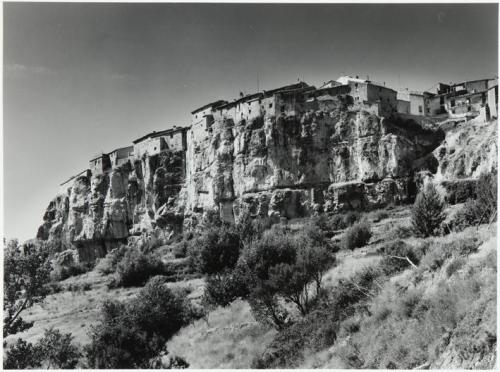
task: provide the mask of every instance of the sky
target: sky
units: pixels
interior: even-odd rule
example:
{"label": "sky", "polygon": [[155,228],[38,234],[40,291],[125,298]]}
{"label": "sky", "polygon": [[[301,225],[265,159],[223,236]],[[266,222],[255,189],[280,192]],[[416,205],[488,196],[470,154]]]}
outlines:
{"label": "sky", "polygon": [[242,92],[247,93],[274,88],[301,80],[316,86],[341,75],[357,75],[381,82],[395,89],[434,90],[438,82],[453,82],[498,76],[498,4],[359,4],[294,4],[195,4],[3,3],[3,95],[4,233],[7,238],[29,239],[35,236],[46,208],[63,181],[88,167],[88,161],[94,154],[128,145],[135,139],[151,131],[189,125],[191,110],[218,99],[234,99]]}

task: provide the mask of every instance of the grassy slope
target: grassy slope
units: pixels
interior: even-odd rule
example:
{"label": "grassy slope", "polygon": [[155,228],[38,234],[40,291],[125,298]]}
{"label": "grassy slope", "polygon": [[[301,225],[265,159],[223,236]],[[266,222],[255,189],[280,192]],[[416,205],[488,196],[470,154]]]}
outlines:
{"label": "grassy slope", "polygon": [[[250,368],[252,360],[257,356],[261,355],[274,338],[276,331],[256,323],[246,302],[237,301],[227,308],[218,308],[209,313],[207,320],[199,320],[181,330],[167,343],[167,348],[172,354],[184,357],[190,364],[191,368]],[[50,296],[42,303],[27,310],[24,318],[35,322],[34,327],[13,337],[21,337],[32,342],[42,335],[44,329],[53,326],[64,332],[71,332],[78,343],[83,344],[88,342],[87,330],[98,318],[100,304],[105,298],[122,299],[134,296],[140,288],[116,289],[110,290],[105,287],[106,278],[93,272],[77,277],[68,279],[63,284],[91,282],[91,290],[83,292],[63,292]],[[399,238],[395,232],[399,226],[409,226],[409,208],[394,208],[387,219],[372,223],[373,236],[369,245],[353,252],[342,251],[337,253],[337,265],[324,274],[323,288],[331,288],[341,278],[347,277],[366,266],[375,265],[380,258],[376,250],[388,242]],[[340,341],[331,348],[317,352],[302,351],[305,357],[301,367],[343,368],[348,367],[336,353],[335,347]],[[203,282],[200,278],[184,282],[172,283],[173,286],[187,286],[192,289],[191,298],[196,300],[200,298],[203,290]],[[436,361],[440,366],[449,366],[455,355],[453,350],[445,350],[444,360]],[[407,242],[413,245],[419,244],[421,240],[414,238],[405,238]],[[435,279],[429,279],[429,283],[424,282],[424,286],[435,286]],[[451,235],[446,237],[432,239],[445,240],[455,239],[458,237]],[[486,227],[475,233],[484,236]],[[374,214],[368,214],[368,219],[373,220]],[[470,230],[459,235],[471,234]],[[400,278],[407,276],[408,269]],[[300,220],[295,227],[300,228]]]}
{"label": "grassy slope", "polygon": [[[91,284],[91,289],[86,291],[66,291],[47,296],[43,302],[28,309],[23,313],[23,318],[28,321],[34,321],[34,326],[25,331],[6,338],[8,342],[20,338],[32,343],[42,337],[45,329],[53,327],[65,333],[71,333],[74,337],[75,342],[83,345],[89,342],[88,331],[91,325],[98,320],[101,303],[106,299],[125,300],[136,295],[141,288],[126,288],[108,289],[106,285],[107,277],[100,275],[96,272],[91,272],[78,276],[69,278],[61,282],[63,286],[87,283]],[[183,282],[169,284],[173,287],[180,286],[187,287],[193,290],[189,297],[198,298],[202,292],[203,282],[200,278]]]}
{"label": "grassy slope", "polygon": [[[342,356],[350,350],[345,345],[357,345],[366,360],[376,361],[380,365],[370,365],[362,368],[382,368],[388,360],[405,360],[397,368],[408,368],[406,363],[414,359],[430,364],[432,368],[491,368],[495,361],[495,357],[488,348],[496,329],[496,245],[495,226],[488,227],[484,225],[479,228],[469,228],[459,233],[453,233],[447,236],[426,239],[434,244],[444,244],[476,236],[479,240],[478,252],[468,256],[463,266],[450,276],[447,269],[452,260],[448,260],[440,269],[431,272],[411,268],[392,278],[372,301],[370,310],[372,314],[360,322],[361,329],[358,333],[341,336],[332,347],[316,352],[307,353],[300,368],[351,368]],[[442,306],[437,306],[437,312],[428,314],[415,328],[412,324],[416,321],[411,317],[401,315],[401,298],[410,298],[409,293],[421,293],[422,299],[443,300]],[[447,332],[442,331],[444,339],[436,339],[436,327],[447,327]],[[414,245],[421,243],[424,239],[409,238],[405,240]],[[469,288],[477,281],[480,285],[480,291]],[[451,288],[448,299],[446,292],[442,292],[442,288]],[[422,275],[421,281],[415,278]],[[449,324],[456,324],[450,328]]]}
{"label": "grassy slope", "polygon": [[167,343],[167,350],[176,356],[181,356],[187,360],[191,368],[250,368],[250,364],[253,358],[263,352],[265,348],[272,340],[276,331],[260,324],[254,320],[247,302],[238,300],[226,308],[218,308],[210,313],[207,320],[198,320],[193,324],[183,329]]}

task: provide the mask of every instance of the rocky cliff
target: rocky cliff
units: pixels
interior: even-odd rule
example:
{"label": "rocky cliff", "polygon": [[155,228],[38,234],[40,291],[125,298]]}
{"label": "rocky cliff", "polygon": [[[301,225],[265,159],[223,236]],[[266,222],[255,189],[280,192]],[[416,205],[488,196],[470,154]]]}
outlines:
{"label": "rocky cliff", "polygon": [[[186,151],[165,151],[153,156],[131,157],[128,162],[101,174],[83,174],[66,184],[49,204],[37,236],[41,239],[59,242],[66,248],[77,247],[81,258],[89,260],[102,255],[112,247],[125,241],[130,236],[156,230],[167,236],[196,226],[205,213],[216,211],[226,221],[236,221],[243,213],[274,218],[290,218],[354,208],[369,209],[392,203],[410,202],[417,191],[418,176],[422,171],[432,174],[439,173],[443,178],[455,176],[457,165],[443,166],[452,149],[442,150],[445,133],[441,130],[424,129],[413,122],[387,119],[349,105],[339,97],[322,106],[289,114],[271,115],[263,113],[248,120],[235,121],[230,117],[216,116],[208,134],[200,138],[188,132]],[[496,146],[482,156],[473,158],[481,164],[469,166],[466,159],[465,168],[460,177],[475,176],[478,169],[488,168],[496,157]],[[487,127],[496,129],[496,122]]]}

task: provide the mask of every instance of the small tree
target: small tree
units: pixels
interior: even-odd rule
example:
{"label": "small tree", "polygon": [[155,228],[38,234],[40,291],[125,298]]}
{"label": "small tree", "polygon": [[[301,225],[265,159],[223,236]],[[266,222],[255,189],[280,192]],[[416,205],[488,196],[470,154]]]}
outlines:
{"label": "small tree", "polygon": [[444,210],[444,203],[436,188],[432,183],[428,183],[424,190],[420,192],[417,196],[414,204],[412,210],[411,220],[413,228],[417,234],[426,237],[437,234],[439,228],[446,217]]}
{"label": "small tree", "polygon": [[72,343],[73,338],[71,334],[63,334],[58,330],[51,328],[45,330],[44,336],[34,345],[25,341],[20,339],[6,350],[4,360],[4,369],[28,369],[35,368],[58,369],[74,369],[76,366],[81,355],[78,346]]}
{"label": "small tree", "polygon": [[70,333],[67,334],[63,334],[58,330],[51,328],[45,330],[44,337],[40,340],[36,346],[39,350],[39,354],[43,361],[42,365],[48,369],[71,369],[75,368],[81,355],[81,354],[77,346],[72,343],[73,337]]}
{"label": "small tree", "polygon": [[85,349],[88,364],[90,368],[108,369],[125,368],[148,368],[152,359],[156,357],[164,348],[166,342],[176,332],[194,317],[195,313],[187,299],[185,292],[173,291],[166,286],[164,277],[153,277],[132,302],[124,303],[113,301],[107,301],[103,304],[101,321],[96,325],[92,327],[90,334],[91,342]]}
{"label": "small tree", "polygon": [[4,337],[24,330],[31,327],[32,323],[26,322],[21,318],[20,314],[27,308],[34,304],[42,301],[48,293],[47,284],[50,280],[51,265],[48,259],[48,253],[40,251],[32,244],[26,245],[23,253],[18,245],[17,241],[13,241],[5,247],[4,260],[4,322],[3,333]]}
{"label": "small tree", "polygon": [[32,344],[25,341],[21,339],[17,339],[16,343],[8,348],[4,348],[4,354],[3,365],[4,369],[32,369],[41,367],[41,363],[40,356],[36,347]]}

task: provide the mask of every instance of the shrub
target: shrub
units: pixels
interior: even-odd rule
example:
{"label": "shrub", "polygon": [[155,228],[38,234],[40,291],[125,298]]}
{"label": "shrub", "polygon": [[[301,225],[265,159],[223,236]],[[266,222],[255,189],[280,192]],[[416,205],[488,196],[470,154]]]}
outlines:
{"label": "shrub", "polygon": [[495,173],[482,173],[477,182],[477,197],[475,200],[469,199],[461,209],[456,214],[452,223],[455,230],[461,230],[468,226],[474,226],[483,223],[488,223],[495,219],[497,208],[497,179]]}
{"label": "shrub", "polygon": [[362,222],[354,225],[348,229],[347,229],[342,238],[342,245],[344,249],[354,250],[356,248],[364,246],[368,242],[372,235],[371,230],[367,222]]}
{"label": "shrub", "polygon": [[452,260],[451,261],[446,268],[446,274],[449,278],[450,277],[459,270],[465,265],[466,261],[463,257],[457,257]]}
{"label": "shrub", "polygon": [[212,228],[207,231],[200,237],[192,241],[188,250],[194,266],[200,273],[207,274],[215,274],[227,269],[233,268],[238,260],[241,247],[241,241],[237,232],[233,228],[223,225],[218,228]]}
{"label": "shrub", "polygon": [[58,330],[51,328],[45,330],[44,336],[34,345],[19,338],[16,343],[6,350],[4,361],[4,369],[24,369],[33,368],[56,369],[75,369],[81,354],[78,347],[72,343],[73,338],[71,334],[63,334]]}
{"label": "shrub", "polygon": [[55,280],[63,280],[69,277],[79,275],[89,270],[89,268],[82,264],[78,262],[77,252],[73,250],[66,250],[56,254],[53,260],[53,270],[50,276]]}
{"label": "shrub", "polygon": [[277,329],[282,329],[286,317],[286,313],[279,304],[279,299],[294,303],[303,316],[310,311],[313,302],[308,289],[309,283],[316,282],[316,294],[319,295],[322,275],[334,261],[333,257],[328,251],[324,243],[324,236],[310,227],[296,234],[292,234],[285,229],[276,227],[266,232],[261,239],[253,242],[246,248],[242,257],[242,262],[245,268],[246,281],[249,286],[249,299],[252,309],[258,318],[274,325]]}
{"label": "shrub", "polygon": [[188,245],[187,241],[183,240],[183,241],[177,243],[173,245],[172,251],[173,251],[174,258],[184,258],[187,256],[188,252]]}
{"label": "shrub", "polygon": [[464,203],[467,199],[476,199],[476,182],[472,180],[458,180],[456,181],[452,181],[450,182],[446,181],[442,183],[442,186],[446,188],[447,194],[446,198],[448,202],[453,205],[459,203]]}
{"label": "shrub", "polygon": [[414,230],[421,236],[426,237],[436,234],[442,223],[445,219],[444,208],[444,204],[436,188],[432,183],[428,183],[424,190],[418,194],[412,209],[411,219]]}
{"label": "shrub", "polygon": [[193,309],[189,303],[184,292],[175,292],[166,287],[164,278],[156,277],[151,279],[140,292],[137,297],[128,303],[121,303],[113,301],[106,301],[103,306],[100,322],[91,328],[91,343],[85,349],[87,361],[90,368],[148,368],[152,359],[160,353],[168,339],[182,327],[190,322],[195,316]]}
{"label": "shrub", "polygon": [[160,258],[152,254],[146,254],[139,251],[139,249],[133,247],[128,249],[123,257],[117,265],[116,274],[116,285],[125,287],[134,286],[143,286],[149,278],[157,275],[161,275],[165,273],[164,265]]}
{"label": "shrub", "polygon": [[348,211],[344,216],[344,224],[347,226],[352,226],[352,225],[360,220],[360,213],[356,211]]}
{"label": "shrub", "polygon": [[379,222],[383,220],[388,218],[389,216],[388,212],[382,210],[378,210],[380,211],[375,212],[373,216],[373,222]]}
{"label": "shrub", "polygon": [[386,275],[392,275],[407,268],[413,265],[418,265],[419,261],[417,256],[411,246],[402,241],[397,241],[392,243],[388,246],[384,247],[383,252],[383,258],[380,264],[382,269]]}
{"label": "shrub", "polygon": [[238,267],[233,270],[228,270],[218,274],[208,276],[206,280],[204,296],[204,302],[209,305],[222,306],[227,306],[238,298],[245,298],[248,294],[248,289],[245,280],[244,272]]}
{"label": "shrub", "polygon": [[345,221],[344,216],[339,214],[336,214],[331,217],[330,222],[331,228],[334,230],[342,230],[346,228],[347,226],[346,222]]}
{"label": "shrub", "polygon": [[129,247],[125,245],[121,245],[121,246],[110,251],[105,257],[100,260],[96,266],[96,270],[103,275],[107,275],[115,272],[118,264],[122,259],[129,248]]}
{"label": "shrub", "polygon": [[32,344],[25,341],[21,339],[17,339],[17,341],[12,346],[8,348],[4,348],[4,353],[3,365],[4,369],[32,369],[41,367],[41,362],[39,353],[37,348]]}
{"label": "shrub", "polygon": [[58,330],[52,328],[45,330],[44,337],[38,342],[37,347],[39,348],[39,352],[44,361],[43,366],[48,369],[71,369],[75,368],[81,355],[81,354],[77,346],[72,343],[73,337],[70,333],[66,334],[63,334]]}
{"label": "shrub", "polygon": [[479,217],[479,223],[483,222],[487,222],[496,215],[497,207],[497,177],[496,173],[484,173],[480,175],[477,184],[477,202],[478,208],[482,213],[482,217]]}

